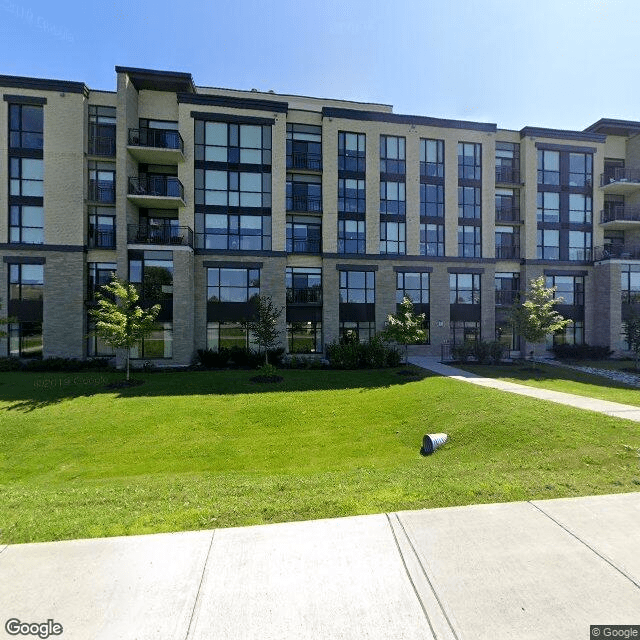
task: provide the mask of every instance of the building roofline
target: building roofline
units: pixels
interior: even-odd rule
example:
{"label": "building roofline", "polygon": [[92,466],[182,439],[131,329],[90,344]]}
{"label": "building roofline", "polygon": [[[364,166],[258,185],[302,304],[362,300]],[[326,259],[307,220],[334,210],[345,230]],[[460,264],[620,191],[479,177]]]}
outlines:
{"label": "building roofline", "polygon": [[550,138],[579,141],[601,143],[606,141],[606,136],[603,134],[579,131],[553,129],[537,127],[531,127],[527,126],[520,130],[520,137],[537,137]]}
{"label": "building roofline", "polygon": [[601,118],[596,122],[589,126],[583,131],[588,132],[600,133],[608,135],[617,135],[627,137],[640,133],[640,121],[634,121],[606,118]]}
{"label": "building roofline", "polygon": [[89,94],[89,89],[84,83],[72,81],[40,78],[18,76],[0,75],[0,87],[7,87],[45,91],[65,92],[83,94],[86,98]]}
{"label": "building roofline", "polygon": [[191,73],[173,71],[157,70],[131,67],[115,66],[116,73],[123,73],[129,76],[134,86],[138,90],[145,89],[195,93],[196,90]]}
{"label": "building roofline", "polygon": [[288,110],[288,102],[266,100],[257,98],[226,96],[203,94],[177,93],[177,99],[178,103],[216,106],[230,108],[247,109],[286,113]]}

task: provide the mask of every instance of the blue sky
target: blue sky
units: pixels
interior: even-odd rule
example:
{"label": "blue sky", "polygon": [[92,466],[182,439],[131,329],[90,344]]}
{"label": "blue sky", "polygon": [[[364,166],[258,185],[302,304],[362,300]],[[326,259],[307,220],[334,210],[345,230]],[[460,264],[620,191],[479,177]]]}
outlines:
{"label": "blue sky", "polygon": [[395,112],[498,123],[500,128],[519,129],[527,125],[580,130],[601,117],[640,120],[639,43],[638,0],[436,0],[381,2],[377,0],[323,0],[319,2],[276,0],[215,0],[188,2],[47,2],[27,0],[0,0],[0,73],[84,81],[90,88],[115,90],[115,65],[191,72],[197,85],[263,90],[393,104]]}

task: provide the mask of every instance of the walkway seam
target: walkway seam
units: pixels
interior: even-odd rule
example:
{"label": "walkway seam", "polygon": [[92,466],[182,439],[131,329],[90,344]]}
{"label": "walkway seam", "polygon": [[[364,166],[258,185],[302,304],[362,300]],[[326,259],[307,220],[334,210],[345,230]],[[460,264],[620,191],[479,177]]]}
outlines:
{"label": "walkway seam", "polygon": [[195,598],[193,607],[189,621],[189,623],[185,637],[185,640],[188,640],[189,634],[190,636],[192,626],[202,587],[206,570],[208,565],[209,558],[213,543],[216,531],[216,528],[212,532],[210,543],[204,563],[202,572]]}
{"label": "walkway seam", "polygon": [[[460,639],[434,586],[408,533],[398,514],[394,513],[395,517],[407,540],[425,578],[428,584],[453,635],[456,640]],[[415,586],[410,576],[410,578],[415,591]],[[404,568],[408,571],[406,564]],[[390,521],[389,523],[393,531]],[[389,518],[388,513],[386,518]],[[403,565],[404,563],[404,556],[403,558]],[[434,637],[436,637],[435,632],[434,633]]]}
{"label": "walkway seam", "polygon": [[613,563],[614,562],[598,551],[566,526],[546,512],[532,501],[526,501],[532,506],[574,538],[584,545],[591,551],[624,577],[628,579],[636,588],[640,589],[640,584],[632,577]]}

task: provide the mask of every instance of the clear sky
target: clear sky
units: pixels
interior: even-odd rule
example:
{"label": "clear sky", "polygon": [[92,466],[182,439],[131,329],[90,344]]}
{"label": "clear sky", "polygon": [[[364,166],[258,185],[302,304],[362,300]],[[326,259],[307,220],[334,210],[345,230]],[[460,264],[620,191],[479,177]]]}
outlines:
{"label": "clear sky", "polygon": [[393,104],[394,112],[497,123],[500,128],[519,129],[526,125],[580,130],[602,117],[640,120],[639,0],[322,0],[315,2],[280,0],[113,1],[101,2],[46,2],[39,0],[0,0],[0,73],[82,81],[91,88],[115,90],[115,65],[191,72],[197,85],[261,90]]}

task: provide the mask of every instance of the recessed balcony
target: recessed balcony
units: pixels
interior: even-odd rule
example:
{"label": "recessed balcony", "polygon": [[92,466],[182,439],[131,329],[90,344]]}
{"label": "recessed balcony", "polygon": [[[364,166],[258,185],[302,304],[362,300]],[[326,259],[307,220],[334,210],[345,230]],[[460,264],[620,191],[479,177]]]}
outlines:
{"label": "recessed balcony", "polygon": [[322,212],[322,197],[317,196],[293,195],[295,196],[287,196],[286,203],[287,211],[306,212]]}
{"label": "recessed balcony", "polygon": [[622,244],[612,244],[601,247],[594,247],[594,260],[598,261],[614,259],[625,260],[640,260],[640,245]]}
{"label": "recessed balcony", "polygon": [[287,155],[287,169],[304,170],[318,172],[322,171],[322,157],[320,154],[303,152],[294,152]]}
{"label": "recessed balcony", "polygon": [[495,213],[496,215],[496,222],[507,223],[514,223],[519,224],[522,222],[520,214],[520,207],[496,207]]}
{"label": "recessed balcony", "polygon": [[495,166],[495,182],[499,184],[521,184],[520,174],[520,170],[517,168],[506,166]]}
{"label": "recessed balcony", "polygon": [[635,206],[618,205],[601,211],[600,218],[601,225],[608,229],[623,229],[631,227],[637,227],[640,222],[640,206]]}
{"label": "recessed balcony", "polygon": [[304,287],[300,288],[287,288],[286,297],[287,304],[318,305],[322,304],[322,289],[319,287]]}
{"label": "recessed balcony", "polygon": [[520,258],[520,251],[519,246],[515,245],[509,245],[505,246],[495,246],[495,255],[496,259],[507,260],[516,260]]}
{"label": "recessed balcony", "polygon": [[640,169],[616,167],[606,170],[600,177],[600,186],[603,192],[609,194],[617,194],[622,195],[631,193],[640,190]]}
{"label": "recessed balcony", "polygon": [[128,129],[128,144],[127,148],[131,155],[139,161],[148,164],[162,164],[167,165],[176,164],[184,161],[184,142],[178,130],[171,130],[147,128]]}
{"label": "recessed balcony", "polygon": [[191,228],[187,226],[179,226],[165,225],[157,226],[146,224],[142,225],[128,225],[128,243],[132,244],[186,246],[193,247],[193,232]]}
{"label": "recessed balcony", "polygon": [[158,175],[146,175],[148,176],[129,177],[128,188],[128,199],[139,207],[162,209],[173,209],[185,206],[184,195],[184,187],[178,178],[174,176]]}

